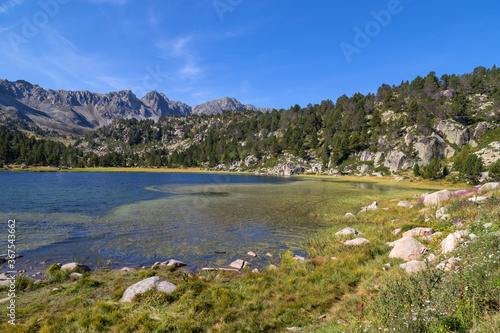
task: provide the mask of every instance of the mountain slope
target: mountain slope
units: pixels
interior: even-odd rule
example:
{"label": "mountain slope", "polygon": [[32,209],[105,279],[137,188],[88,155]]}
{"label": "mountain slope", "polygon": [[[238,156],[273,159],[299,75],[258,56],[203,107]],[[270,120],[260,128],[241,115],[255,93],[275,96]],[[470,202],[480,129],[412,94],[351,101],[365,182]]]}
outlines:
{"label": "mountain slope", "polygon": [[106,94],[101,94],[84,91],[47,90],[25,81],[11,82],[7,80],[0,80],[0,112],[3,117],[16,118],[35,123],[42,128],[73,134],[83,134],[88,131],[111,123],[114,118],[122,118],[151,119],[157,120],[160,116],[171,115],[185,116],[191,113],[191,107],[183,103],[169,100],[166,96],[155,91],[149,93],[139,100],[130,90],[113,92]]}

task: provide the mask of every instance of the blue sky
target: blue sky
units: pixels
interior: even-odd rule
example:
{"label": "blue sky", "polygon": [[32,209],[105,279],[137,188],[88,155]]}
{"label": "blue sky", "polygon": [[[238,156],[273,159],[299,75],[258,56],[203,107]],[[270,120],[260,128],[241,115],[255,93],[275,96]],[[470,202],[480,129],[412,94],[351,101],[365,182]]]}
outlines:
{"label": "blue sky", "polygon": [[295,104],[319,103],[325,99],[335,100],[343,94],[375,92],[382,83],[395,84],[434,71],[439,75],[471,72],[475,67],[500,65],[500,3],[495,0],[488,1],[372,0],[293,1],[289,0],[53,0],[2,0],[0,4],[0,78],[11,80],[23,79],[48,89],[85,90],[102,93],[130,88],[140,97],[152,89],[165,93],[171,100],[179,100],[192,106],[206,101],[228,96],[261,107],[287,108]]}

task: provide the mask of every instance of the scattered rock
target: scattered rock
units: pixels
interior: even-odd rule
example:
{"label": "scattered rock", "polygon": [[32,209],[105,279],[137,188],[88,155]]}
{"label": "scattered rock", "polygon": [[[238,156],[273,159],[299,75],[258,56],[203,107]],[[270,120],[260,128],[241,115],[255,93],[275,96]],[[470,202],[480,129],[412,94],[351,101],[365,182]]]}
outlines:
{"label": "scattered rock", "polygon": [[434,229],[431,228],[417,227],[418,228],[414,228],[402,234],[403,237],[426,236],[428,236],[433,234],[434,233]]}
{"label": "scattered rock", "polygon": [[83,276],[83,274],[74,272],[70,274],[69,273],[69,278],[74,279],[81,279]]}
{"label": "scattered rock", "polygon": [[187,266],[187,264],[181,261],[179,261],[174,259],[170,259],[166,265],[166,266],[171,267],[175,267],[177,268]]}
{"label": "scattered rock", "polygon": [[121,269],[119,270],[121,271],[128,272],[136,270],[134,268],[124,267]]}
{"label": "scattered rock", "polygon": [[433,206],[438,204],[449,199],[450,195],[450,191],[448,190],[444,190],[436,192],[426,195],[423,202],[425,206]]}
{"label": "scattered rock", "polygon": [[364,238],[360,237],[357,238],[352,240],[345,241],[343,244],[345,245],[352,246],[358,246],[363,244],[367,244],[371,242],[370,241]]}
{"label": "scattered rock", "polygon": [[469,236],[470,232],[470,230],[458,230],[454,232],[454,235],[459,239],[465,238],[465,237]]}
{"label": "scattered rock", "polygon": [[0,287],[8,287],[10,285],[10,281],[8,280],[0,280]]}
{"label": "scattered rock", "polygon": [[267,265],[268,269],[273,270],[277,269],[277,266],[272,264],[268,266]]}
{"label": "scattered rock", "polygon": [[321,315],[318,317],[318,320],[321,320],[326,318],[328,316],[325,314]]}
{"label": "scattered rock", "polygon": [[44,321],[45,319],[46,318],[42,317],[38,319],[37,320],[36,322],[38,323]]}
{"label": "scattered rock", "polygon": [[486,200],[489,197],[483,196],[475,196],[468,199],[468,200],[472,202],[478,202]]}
{"label": "scattered rock", "polygon": [[419,239],[427,241],[431,241],[436,237],[438,237],[442,235],[442,232],[436,232],[436,233],[429,235],[420,237]]}
{"label": "scattered rock", "polygon": [[392,232],[393,235],[398,235],[400,233],[402,229],[401,228],[397,228],[399,229],[396,229],[393,231]]}
{"label": "scattered rock", "polygon": [[248,266],[249,266],[249,264],[248,262],[244,260],[239,259],[233,262],[229,265],[230,268],[234,268],[239,270],[243,269]]}
{"label": "scattered rock", "polygon": [[459,238],[453,233],[450,233],[440,244],[440,248],[443,253],[447,253],[451,252],[455,249],[459,242]]}
{"label": "scattered rock", "polygon": [[357,232],[354,228],[348,227],[343,229],[342,230],[335,233],[335,235],[339,236],[343,236],[356,235],[358,234],[358,230]]}
{"label": "scattered rock", "polygon": [[450,271],[450,270],[455,268],[456,264],[462,259],[459,258],[451,258],[442,262],[436,266],[436,269],[440,269],[446,271]]}
{"label": "scattered rock", "polygon": [[450,217],[450,215],[449,215],[446,207],[440,207],[436,212],[436,220],[442,220],[446,219]]}
{"label": "scattered rock", "polygon": [[478,237],[478,236],[472,233],[469,235],[470,240],[471,239],[472,240]]}
{"label": "scattered rock", "polygon": [[413,260],[411,261],[400,265],[401,268],[405,269],[406,273],[413,273],[421,271],[425,269],[427,267],[426,266],[425,262],[416,260]]}
{"label": "scattered rock", "polygon": [[295,260],[301,261],[302,262],[306,260],[306,258],[301,256],[296,255],[292,258]]}
{"label": "scattered rock", "polygon": [[396,205],[399,207],[403,207],[412,208],[413,206],[412,204],[406,201],[401,201]]}
{"label": "scattered rock", "polygon": [[430,262],[432,262],[437,259],[437,256],[434,254],[432,253],[428,255],[426,259]]}
{"label": "scattered rock", "polygon": [[252,270],[252,273],[259,273],[259,270],[256,268]]}
{"label": "scattered rock", "polygon": [[374,201],[371,205],[364,207],[362,207],[360,213],[363,212],[365,212],[371,210],[378,210],[378,205],[376,201]]}
{"label": "scattered rock", "polygon": [[272,257],[272,254],[268,252],[269,253],[266,253],[267,258],[268,257]]}
{"label": "scattered rock", "polygon": [[339,258],[335,257],[331,257],[332,260],[337,260]]}
{"label": "scattered rock", "polygon": [[493,223],[487,223],[482,226],[485,228],[491,228],[493,225]]}
{"label": "scattered rock", "polygon": [[346,218],[355,217],[355,215],[351,213],[346,213],[345,216]]}
{"label": "scattered rock", "polygon": [[7,298],[0,299],[0,303],[4,303],[10,301],[11,297],[7,297]]}
{"label": "scattered rock", "polygon": [[235,268],[209,268],[205,267],[201,269],[203,270],[201,271],[227,271],[236,272],[240,272],[240,270]]}
{"label": "scattered rock", "polygon": [[426,253],[427,248],[417,240],[412,237],[403,237],[395,242],[394,248],[392,250],[389,255],[390,258],[400,258],[406,261],[410,261],[419,259]]}
{"label": "scattered rock", "polygon": [[133,285],[127,288],[121,297],[120,302],[132,302],[132,301],[136,295],[141,294],[150,290],[155,287],[157,291],[161,292],[168,293],[168,294],[172,292],[176,289],[176,286],[167,281],[161,281],[162,277],[154,276],[140,281]]}
{"label": "scattered rock", "polygon": [[482,185],[479,189],[479,193],[485,193],[487,191],[499,188],[499,183],[497,182],[492,182]]}
{"label": "scattered rock", "polygon": [[253,257],[257,257],[257,255],[253,252],[251,251],[247,253],[248,256]]}
{"label": "scattered rock", "polygon": [[72,262],[74,263],[69,263],[62,265],[60,269],[64,271],[66,270],[69,271],[73,271],[77,270],[79,271],[88,272],[92,270],[87,266],[78,263]]}

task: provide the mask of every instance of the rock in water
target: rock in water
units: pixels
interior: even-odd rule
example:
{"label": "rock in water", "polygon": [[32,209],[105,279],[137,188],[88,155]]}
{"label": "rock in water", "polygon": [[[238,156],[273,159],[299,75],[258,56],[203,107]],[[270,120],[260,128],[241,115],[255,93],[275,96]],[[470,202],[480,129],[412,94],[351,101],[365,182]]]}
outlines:
{"label": "rock in water", "polygon": [[421,258],[427,249],[426,247],[417,240],[412,237],[403,237],[395,242],[394,248],[392,250],[389,255],[390,258],[400,258],[407,261],[417,260]]}
{"label": "rock in water", "polygon": [[249,264],[248,262],[244,260],[238,259],[230,264],[229,267],[234,268],[239,270],[243,269],[248,266],[249,266]]}

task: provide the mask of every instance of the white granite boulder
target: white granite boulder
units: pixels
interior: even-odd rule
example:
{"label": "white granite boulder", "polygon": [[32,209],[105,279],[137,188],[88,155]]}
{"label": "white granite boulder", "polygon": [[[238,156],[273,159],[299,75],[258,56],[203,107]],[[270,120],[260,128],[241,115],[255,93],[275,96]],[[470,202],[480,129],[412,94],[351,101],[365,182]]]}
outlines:
{"label": "white granite boulder", "polygon": [[357,235],[358,233],[359,232],[354,229],[355,228],[347,227],[335,233],[336,236],[342,236]]}
{"label": "white granite boulder", "polygon": [[426,253],[427,248],[417,240],[412,237],[403,237],[395,242],[395,244],[392,250],[389,255],[390,258],[400,258],[406,261],[418,260]]}
{"label": "white granite boulder", "polygon": [[434,229],[431,228],[417,227],[403,233],[402,236],[405,237],[423,236],[427,236],[431,235],[435,232]]}
{"label": "white granite boulder", "polygon": [[438,204],[449,199],[451,194],[452,193],[448,190],[444,190],[436,192],[426,195],[423,202],[425,206],[433,206]]}
{"label": "white granite boulder", "polygon": [[413,260],[411,261],[400,265],[401,268],[405,269],[406,273],[413,273],[425,270],[426,266],[425,262],[416,260]]}
{"label": "white granite boulder", "polygon": [[345,245],[352,246],[358,246],[364,244],[369,244],[370,242],[370,241],[364,238],[360,237],[357,238],[352,240],[345,241],[343,244]]}
{"label": "white granite boulder", "polygon": [[162,277],[154,276],[140,281],[133,285],[127,288],[121,297],[120,302],[132,302],[135,296],[146,292],[156,287],[157,292],[163,292],[169,294],[173,292],[177,287],[171,283],[167,281],[162,281]]}

